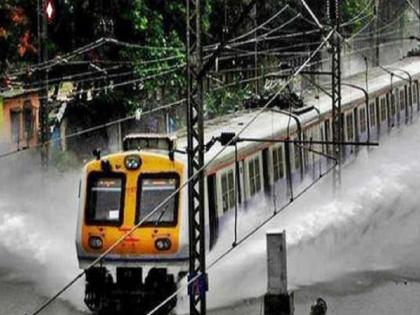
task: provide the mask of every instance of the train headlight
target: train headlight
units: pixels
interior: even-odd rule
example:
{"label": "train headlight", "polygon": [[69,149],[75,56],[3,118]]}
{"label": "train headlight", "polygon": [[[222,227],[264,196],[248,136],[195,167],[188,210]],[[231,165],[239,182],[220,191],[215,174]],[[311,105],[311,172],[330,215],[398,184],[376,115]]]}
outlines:
{"label": "train headlight", "polygon": [[93,249],[101,249],[103,245],[103,242],[101,238],[96,236],[93,236],[89,238],[89,246]]}
{"label": "train headlight", "polygon": [[162,251],[168,250],[170,249],[172,244],[171,243],[170,239],[166,238],[160,238],[155,241],[155,246],[157,250]]}
{"label": "train headlight", "polygon": [[139,156],[137,155],[130,155],[126,157],[124,163],[125,163],[125,167],[130,170],[136,170],[140,168],[141,164],[141,160]]}

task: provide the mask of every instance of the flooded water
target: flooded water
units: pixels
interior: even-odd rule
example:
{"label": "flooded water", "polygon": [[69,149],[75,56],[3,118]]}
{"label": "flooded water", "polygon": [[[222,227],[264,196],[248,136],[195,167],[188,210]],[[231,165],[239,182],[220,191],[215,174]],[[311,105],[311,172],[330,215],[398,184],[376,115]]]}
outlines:
{"label": "flooded water", "polygon": [[[420,314],[420,241],[420,198],[419,121],[415,125],[396,130],[383,141],[380,148],[361,152],[359,158],[343,168],[343,190],[335,199],[331,193],[331,183],[328,176],[276,217],[265,227],[209,271],[210,289],[208,294],[210,314],[260,314],[262,310],[261,297],[266,291],[266,273],[265,232],[270,231],[287,231],[289,287],[295,292],[296,314],[308,314],[310,303],[320,295],[328,302],[329,314]],[[30,314],[42,301],[51,296],[78,272],[74,242],[77,208],[78,171],[40,173],[25,166],[32,159],[2,160],[0,200],[0,315]],[[87,314],[83,302],[83,280],[47,309],[44,314],[76,315]],[[226,230],[216,248],[208,257],[209,264],[232,243],[232,230]],[[246,213],[240,216],[239,224],[245,231],[252,216]],[[185,296],[180,296],[179,313],[185,313]]]}

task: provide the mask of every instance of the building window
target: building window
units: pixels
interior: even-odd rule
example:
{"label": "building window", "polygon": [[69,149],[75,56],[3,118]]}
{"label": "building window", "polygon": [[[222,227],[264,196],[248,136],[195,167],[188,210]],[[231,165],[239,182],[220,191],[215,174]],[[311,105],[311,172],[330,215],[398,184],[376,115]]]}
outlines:
{"label": "building window", "polygon": [[21,111],[12,109],[10,112],[10,116],[11,126],[10,124],[11,129],[11,133],[12,141],[15,142],[19,142],[20,138],[20,132],[21,124],[20,126],[21,118]]}
{"label": "building window", "polygon": [[366,112],[365,108],[361,108],[359,109],[360,125],[360,129],[362,133],[365,133],[367,128],[366,127]]}
{"label": "building window", "polygon": [[223,212],[225,212],[234,207],[235,203],[235,191],[234,174],[233,170],[229,170],[221,175],[221,180],[222,198],[222,202]]}
{"label": "building window", "polygon": [[372,102],[369,106],[370,123],[371,127],[375,127],[376,123],[375,106],[374,102],[373,104]]}
{"label": "building window", "polygon": [[252,196],[256,193],[261,190],[261,181],[260,168],[259,159],[260,158],[256,157],[252,159],[251,159],[248,164],[249,175],[250,189],[250,195]]}
{"label": "building window", "polygon": [[382,122],[386,121],[386,107],[385,98],[383,98],[382,100],[381,98],[380,105],[380,116],[381,122]]}
{"label": "building window", "polygon": [[405,95],[404,91],[400,91],[400,109],[401,111],[405,110]]}
{"label": "building window", "polygon": [[416,104],[417,102],[417,95],[416,90],[414,84],[411,89],[412,90],[413,100],[413,104]]}
{"label": "building window", "polygon": [[273,162],[273,178],[275,182],[284,177],[284,171],[283,152],[283,148],[284,147],[280,146],[276,148],[273,148],[272,154]]}
{"label": "building window", "polygon": [[353,118],[351,113],[346,116],[347,135],[347,137],[348,140],[353,140],[354,133],[353,130]]}
{"label": "building window", "polygon": [[30,101],[25,101],[24,105],[23,118],[24,126],[25,138],[28,139],[32,138],[33,134],[33,124],[34,117],[33,115],[32,106]]}

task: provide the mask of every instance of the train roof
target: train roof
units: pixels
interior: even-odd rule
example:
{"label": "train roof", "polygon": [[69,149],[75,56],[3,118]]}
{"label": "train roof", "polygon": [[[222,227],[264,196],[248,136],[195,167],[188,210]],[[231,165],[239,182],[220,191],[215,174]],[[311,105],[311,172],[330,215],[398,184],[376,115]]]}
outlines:
{"label": "train roof", "polygon": [[[287,115],[288,111],[279,112],[273,109],[269,109],[262,111],[258,108],[253,110],[243,111],[210,121],[205,122],[204,142],[207,143],[214,137],[220,136],[221,132],[232,132],[236,134],[241,133],[240,137],[247,138],[261,138],[268,139],[286,135],[288,127],[291,136],[297,129],[297,123],[295,119],[291,118]],[[325,94],[316,99],[314,94],[304,98],[307,105],[309,110],[298,116],[300,121],[304,125],[308,125],[313,121],[317,121],[320,116],[327,115],[331,110],[331,99]],[[375,68],[370,70],[368,79],[369,89],[369,94],[377,95],[382,93],[389,88],[390,82],[390,74],[381,68]],[[416,78],[420,73],[420,58],[415,57],[406,59],[386,67],[402,77],[408,77],[402,70],[406,71]],[[210,160],[213,167],[228,160],[233,160],[234,154],[234,147],[227,147],[222,154],[218,154],[222,147],[220,143],[216,142],[210,150],[206,153],[205,158],[207,164]],[[343,85],[342,90],[342,108],[343,110],[355,103],[365,103],[365,97],[363,92]],[[241,156],[248,155],[265,145],[263,144],[255,145],[255,143],[249,142],[239,142],[238,147]],[[344,80],[349,83],[365,88],[365,77],[363,73]],[[187,140],[185,135],[178,137],[178,148],[182,150],[187,147]],[[393,84],[398,85],[404,80],[397,76],[393,76]],[[185,155],[176,154],[176,158],[187,161]],[[248,128],[245,127],[252,121]],[[255,118],[258,112],[259,116]]]}

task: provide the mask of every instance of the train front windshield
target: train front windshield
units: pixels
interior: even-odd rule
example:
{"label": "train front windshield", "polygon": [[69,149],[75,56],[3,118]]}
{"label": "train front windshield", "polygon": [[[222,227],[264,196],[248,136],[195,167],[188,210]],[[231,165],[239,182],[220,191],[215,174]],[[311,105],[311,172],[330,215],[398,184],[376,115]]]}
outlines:
{"label": "train front windshield", "polygon": [[121,211],[123,207],[124,177],[116,175],[114,176],[104,176],[100,174],[93,174],[89,179],[89,185],[87,209],[87,224],[119,224],[121,220]]}
{"label": "train front windshield", "polygon": [[165,204],[152,214],[154,209],[178,189],[178,179],[174,176],[166,176],[158,177],[155,175],[144,175],[140,177],[139,186],[139,194],[137,210],[137,223],[146,219],[143,225],[148,226],[152,225],[159,226],[175,226],[176,224],[177,216],[178,194],[176,194],[169,199]]}

